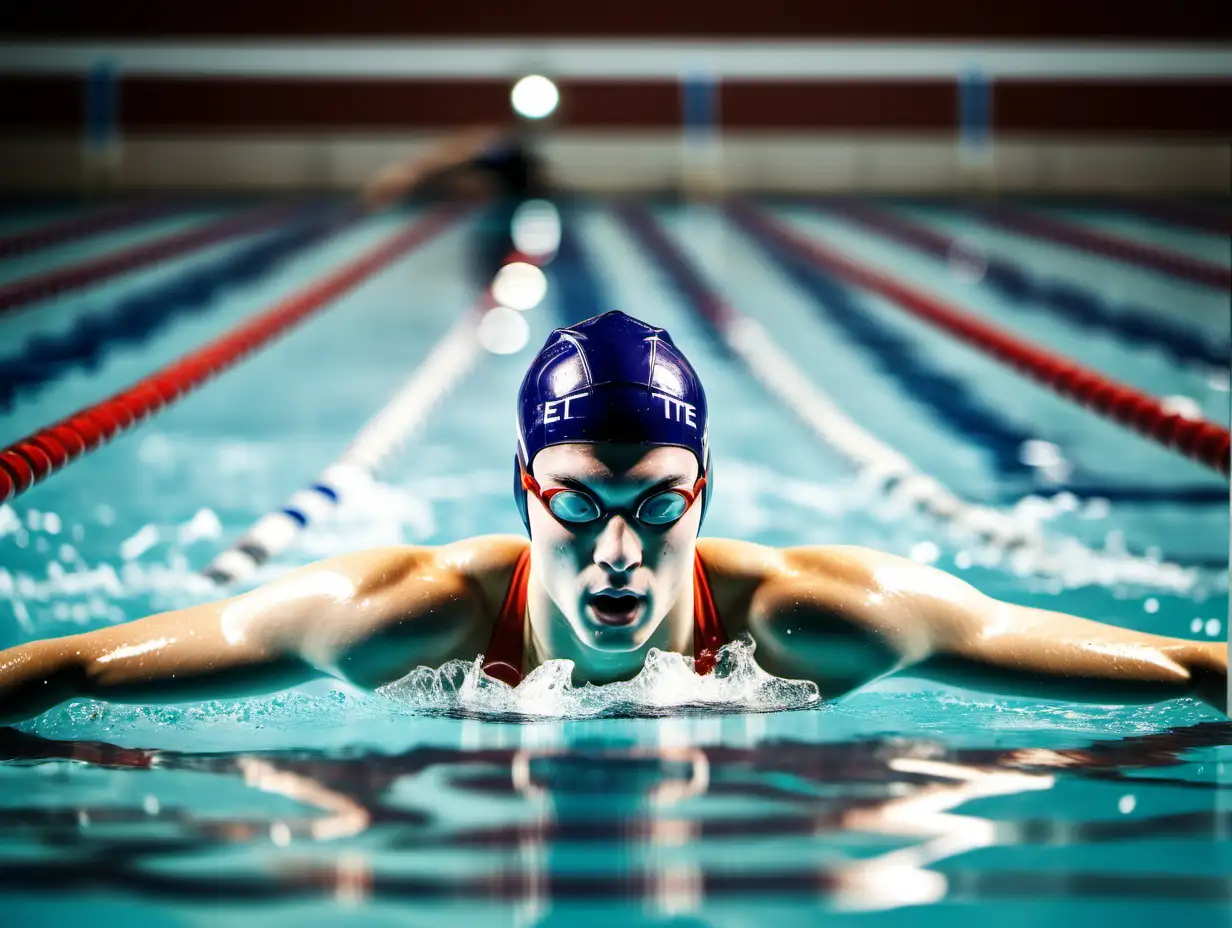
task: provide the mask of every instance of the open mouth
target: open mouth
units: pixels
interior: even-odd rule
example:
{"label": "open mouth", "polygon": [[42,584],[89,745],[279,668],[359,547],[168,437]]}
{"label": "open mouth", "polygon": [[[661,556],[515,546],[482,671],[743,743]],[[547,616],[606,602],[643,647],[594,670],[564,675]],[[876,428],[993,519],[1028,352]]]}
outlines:
{"label": "open mouth", "polygon": [[630,625],[636,621],[646,600],[642,595],[609,591],[593,594],[589,597],[588,606],[597,620],[605,625],[618,626]]}

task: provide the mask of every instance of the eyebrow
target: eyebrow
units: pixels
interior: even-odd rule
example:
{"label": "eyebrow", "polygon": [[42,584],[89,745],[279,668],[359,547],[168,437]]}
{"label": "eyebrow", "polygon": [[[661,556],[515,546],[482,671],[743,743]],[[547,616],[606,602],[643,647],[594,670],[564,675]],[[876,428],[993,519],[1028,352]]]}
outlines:
{"label": "eyebrow", "polygon": [[[544,475],[544,479],[567,487],[574,488],[590,493],[596,492],[580,480],[566,475],[551,473]],[[688,477],[681,474],[676,474],[662,478],[643,491],[643,494],[657,490],[671,488],[676,484],[683,483],[692,484]]]}

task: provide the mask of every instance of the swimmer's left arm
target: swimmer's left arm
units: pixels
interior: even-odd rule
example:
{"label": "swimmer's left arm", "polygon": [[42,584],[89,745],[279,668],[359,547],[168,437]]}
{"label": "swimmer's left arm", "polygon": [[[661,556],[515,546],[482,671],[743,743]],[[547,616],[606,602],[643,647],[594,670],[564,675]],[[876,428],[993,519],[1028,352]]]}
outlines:
{"label": "swimmer's left arm", "polygon": [[[795,598],[794,612],[811,612],[815,625],[829,632],[828,645],[844,636],[866,643],[856,654],[882,653],[881,671],[911,667],[916,672],[953,682],[1013,694],[1116,703],[1147,702],[1192,694],[1226,713],[1227,646],[1223,643],[1194,641],[1150,634],[1056,612],[1003,602],[985,595],[952,574],[909,560],[865,549],[837,548],[788,550],[784,555]],[[857,670],[865,680],[876,675],[878,661]]]}

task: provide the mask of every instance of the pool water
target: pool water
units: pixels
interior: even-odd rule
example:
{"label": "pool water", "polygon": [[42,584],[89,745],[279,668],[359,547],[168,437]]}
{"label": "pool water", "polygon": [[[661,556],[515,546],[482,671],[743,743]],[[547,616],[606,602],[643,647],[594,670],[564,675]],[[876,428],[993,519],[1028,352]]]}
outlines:
{"label": "pool water", "polygon": [[[459,667],[370,694],[324,682],[267,698],[203,705],[131,708],[76,700],[0,735],[0,881],[9,925],[89,919],[93,925],[370,924],[789,926],[843,919],[878,925],[1125,923],[1225,924],[1232,891],[1232,723],[1192,699],[1134,708],[1041,702],[893,677],[829,702],[802,685],[765,677],[743,653],[739,680],[700,682],[670,657],[619,692],[574,692],[567,682],[516,703]],[[650,205],[673,245],[734,308],[759,322],[793,362],[861,426],[965,499],[1013,513],[1102,563],[1133,557],[1176,566],[1121,578],[1115,571],[1037,570],[885,496],[781,404],[720,343],[606,202],[571,203],[545,301],[527,314],[528,347],[483,357],[366,492],[262,569],[257,580],[355,548],[522,530],[508,493],[515,390],[531,350],[557,325],[616,307],[670,329],[707,384],[717,484],[704,533],[779,545],[860,543],[937,564],[997,596],[1157,633],[1223,640],[1228,616],[1228,484],[1211,472],[1062,400],[873,296],[797,274],[706,206]],[[99,627],[220,595],[198,572],[257,519],[315,480],[475,300],[469,219],[402,258],[231,371],[0,509],[0,647]],[[415,214],[385,215],[244,264],[256,238],[234,240],[0,317],[0,446],[122,388],[368,250]],[[1050,307],[1006,298],[966,263],[929,258],[815,204],[776,202],[765,207],[794,229],[1045,347],[1227,423],[1228,365],[1184,363],[1117,330],[1117,309],[1144,307],[1228,355],[1227,294],[982,225],[962,204],[880,204],[1107,307],[1114,324],[1094,331]],[[176,216],[0,262],[0,283],[63,266],[225,215],[235,204],[201,204]],[[1227,240],[1096,207],[1047,204],[1048,215],[1214,262],[1232,263]],[[36,226],[47,214],[36,205],[2,216],[4,230]],[[46,377],[15,379],[34,356]],[[87,340],[90,352],[34,350]],[[143,298],[165,311],[132,321]]]}

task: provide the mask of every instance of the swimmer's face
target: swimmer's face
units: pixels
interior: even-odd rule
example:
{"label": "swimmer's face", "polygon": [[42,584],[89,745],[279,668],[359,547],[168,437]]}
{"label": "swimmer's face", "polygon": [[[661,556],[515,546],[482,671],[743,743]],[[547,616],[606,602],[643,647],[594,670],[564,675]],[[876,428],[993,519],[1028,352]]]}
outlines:
{"label": "swimmer's face", "polygon": [[702,511],[702,500],[691,506],[677,522],[661,526],[644,525],[631,514],[648,496],[671,488],[691,490],[699,476],[697,458],[686,448],[603,443],[553,445],[536,454],[531,470],[544,492],[556,487],[583,490],[597,501],[607,515],[584,525],[561,524],[535,497],[528,500],[532,543],[532,559],[537,575],[550,597],[584,644],[603,651],[631,651],[643,645],[681,597],[690,593],[695,543]]}

